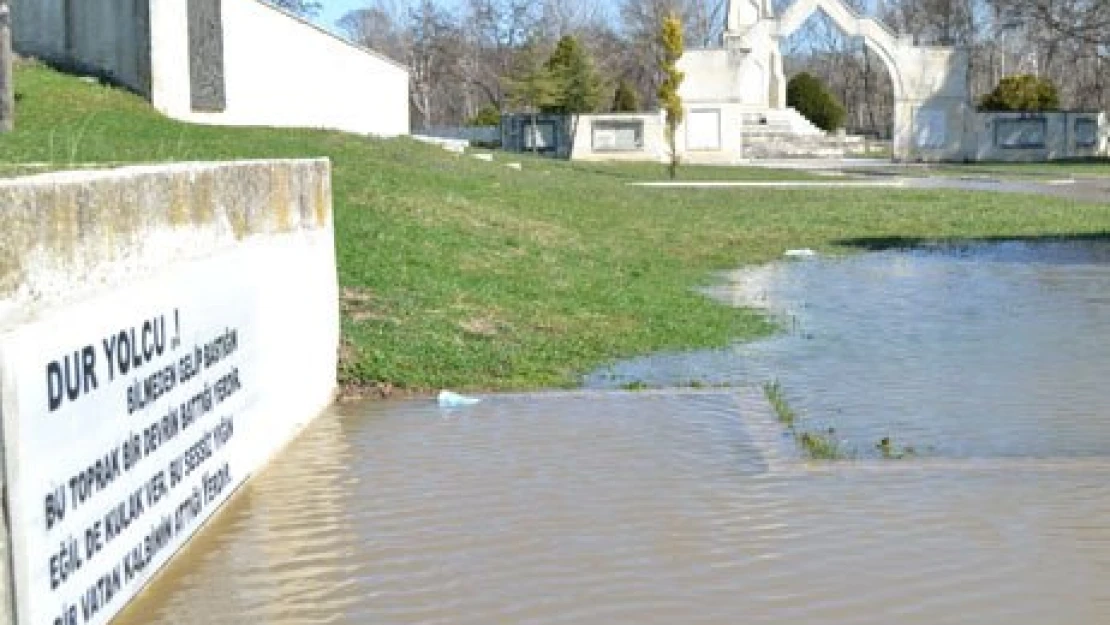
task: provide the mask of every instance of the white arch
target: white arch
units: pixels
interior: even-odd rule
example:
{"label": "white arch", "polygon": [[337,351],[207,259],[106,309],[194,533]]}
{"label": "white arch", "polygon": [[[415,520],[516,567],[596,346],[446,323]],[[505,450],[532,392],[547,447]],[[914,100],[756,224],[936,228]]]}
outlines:
{"label": "white arch", "polygon": [[847,35],[862,38],[869,49],[873,51],[883,62],[890,74],[894,90],[894,96],[897,101],[905,95],[904,79],[896,58],[895,51],[901,44],[901,39],[881,23],[873,19],[861,16],[854,10],[840,0],[796,0],[775,22],[776,26],[774,36],[780,40],[789,36],[798,30],[813,13],[820,9]]}

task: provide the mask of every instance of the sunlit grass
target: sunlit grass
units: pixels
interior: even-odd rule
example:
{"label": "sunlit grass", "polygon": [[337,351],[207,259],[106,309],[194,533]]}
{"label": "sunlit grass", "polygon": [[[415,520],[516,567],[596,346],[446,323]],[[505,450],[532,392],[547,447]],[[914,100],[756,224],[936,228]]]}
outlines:
{"label": "sunlit grass", "polygon": [[[407,139],[380,140],[327,131],[199,126],[167,120],[136,96],[36,66],[23,66],[17,72],[17,131],[0,138],[0,159],[10,173],[122,163],[261,158],[328,157],[332,161],[338,269],[342,293],[343,346],[340,375],[344,383],[410,389],[526,389],[577,386],[582,374],[609,362],[654,352],[716,347],[765,336],[777,328],[759,311],[725,307],[694,292],[711,281],[714,271],[771,261],[793,247],[832,251],[870,240],[1087,234],[1110,233],[1110,206],[1078,203],[1064,199],[933,190],[648,189],[628,187],[627,181],[661,178],[662,166],[567,163],[499,153],[491,164]],[[750,168],[681,168],[680,179],[766,179],[808,175]],[[521,163],[520,171],[506,167],[508,160]]]}

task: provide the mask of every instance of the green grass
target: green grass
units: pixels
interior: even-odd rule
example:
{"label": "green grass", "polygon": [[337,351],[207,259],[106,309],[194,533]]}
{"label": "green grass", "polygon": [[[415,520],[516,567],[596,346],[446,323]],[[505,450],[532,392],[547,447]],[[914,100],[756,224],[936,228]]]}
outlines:
{"label": "green grass", "polygon": [[[505,168],[502,155],[491,164],[407,140],[372,140],[334,132],[273,129],[233,129],[189,125],[164,119],[139,98],[35,66],[23,66],[15,76],[19,100],[16,133],[0,137],[0,160],[9,164],[44,163],[53,168],[109,163],[278,157],[330,157],[332,161],[339,279],[342,287],[343,339],[342,380],[359,384],[385,383],[401,389],[514,389],[575,386],[580,374],[609,361],[657,351],[713,347],[766,335],[775,328],[760,312],[723,307],[693,292],[694,287],[708,283],[713,271],[777,259],[786,248],[843,249],[846,240],[1104,234],[1110,226],[1110,206],[1082,204],[1060,199],[926,190],[661,190],[628,187],[627,180],[659,177],[655,165],[595,165],[517,158],[524,171]],[[761,177],[779,175],[762,170],[698,168],[683,174]]]}

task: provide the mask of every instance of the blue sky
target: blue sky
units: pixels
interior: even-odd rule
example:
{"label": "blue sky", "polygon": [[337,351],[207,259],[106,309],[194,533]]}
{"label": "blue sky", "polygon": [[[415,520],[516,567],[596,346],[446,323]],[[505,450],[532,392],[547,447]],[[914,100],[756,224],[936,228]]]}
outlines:
{"label": "blue sky", "polygon": [[319,16],[313,20],[321,26],[330,30],[335,30],[335,23],[344,15],[349,11],[367,6],[370,2],[366,0],[322,0],[323,8]]}

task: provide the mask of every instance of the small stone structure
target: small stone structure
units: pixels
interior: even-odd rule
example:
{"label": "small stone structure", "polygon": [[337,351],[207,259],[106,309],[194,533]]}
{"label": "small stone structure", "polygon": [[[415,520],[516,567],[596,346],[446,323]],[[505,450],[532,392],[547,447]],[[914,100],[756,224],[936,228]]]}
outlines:
{"label": "small stone structure", "polygon": [[103,76],[149,99],[158,110],[175,119],[215,125],[329,128],[363,134],[390,136],[409,134],[408,68],[374,52],[361,48],[260,0],[11,0],[15,50],[76,71]]}
{"label": "small stone structure", "polygon": [[17,623],[106,623],[129,602],[252,474],[330,403],[335,388],[339,321],[329,163],[320,160],[192,164],[52,174],[0,181],[0,373],[4,510],[1,516],[0,623],[14,615]]}
{"label": "small stone structure", "polygon": [[978,112],[972,118],[968,134],[968,160],[977,161],[1039,162],[1044,161],[1105,157],[1110,155],[1110,124],[1105,113],[1093,112],[1041,112],[1031,113],[1009,112]]}

